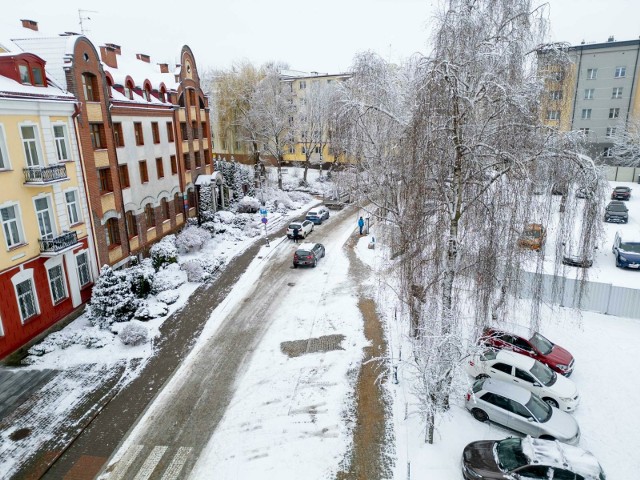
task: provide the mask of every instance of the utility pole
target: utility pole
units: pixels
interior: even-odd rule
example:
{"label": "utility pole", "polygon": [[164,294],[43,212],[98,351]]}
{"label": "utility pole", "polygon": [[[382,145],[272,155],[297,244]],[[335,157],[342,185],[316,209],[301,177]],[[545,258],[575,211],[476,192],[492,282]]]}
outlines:
{"label": "utility pole", "polygon": [[91,20],[91,18],[86,14],[91,13],[98,13],[97,11],[78,9],[79,21],[80,28],[82,36],[89,32],[89,30],[85,28],[84,23],[87,20]]}

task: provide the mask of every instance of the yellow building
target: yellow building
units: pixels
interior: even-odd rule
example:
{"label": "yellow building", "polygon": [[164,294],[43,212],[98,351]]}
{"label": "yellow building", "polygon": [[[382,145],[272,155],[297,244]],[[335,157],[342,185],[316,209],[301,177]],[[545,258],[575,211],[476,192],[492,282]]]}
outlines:
{"label": "yellow building", "polygon": [[84,184],[74,122],[77,106],[73,96],[51,83],[45,74],[45,61],[34,54],[2,52],[0,58],[0,219],[2,224],[0,236],[0,359],[16,350],[69,314],[89,299],[93,280],[97,272]]}

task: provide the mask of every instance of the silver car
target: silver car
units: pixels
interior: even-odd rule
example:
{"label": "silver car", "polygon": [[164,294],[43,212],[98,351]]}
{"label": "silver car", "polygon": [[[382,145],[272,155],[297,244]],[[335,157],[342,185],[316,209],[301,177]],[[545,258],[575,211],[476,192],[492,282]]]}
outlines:
{"label": "silver car", "polygon": [[579,427],[576,421],[571,415],[551,406],[534,394],[519,386],[490,378],[484,378],[476,381],[471,389],[466,395],[465,406],[476,419],[483,422],[489,420],[526,435],[542,439],[557,440],[574,445],[578,443],[580,435]]}

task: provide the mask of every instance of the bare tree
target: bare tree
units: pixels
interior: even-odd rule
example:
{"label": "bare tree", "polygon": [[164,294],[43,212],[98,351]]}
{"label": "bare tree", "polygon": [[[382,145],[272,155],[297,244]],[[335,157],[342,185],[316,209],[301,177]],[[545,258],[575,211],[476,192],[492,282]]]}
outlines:
{"label": "bare tree", "polygon": [[633,118],[627,122],[626,128],[623,124],[614,128],[611,138],[613,145],[611,149],[612,160],[618,165],[625,166],[631,166],[635,167],[640,166],[640,119]]}

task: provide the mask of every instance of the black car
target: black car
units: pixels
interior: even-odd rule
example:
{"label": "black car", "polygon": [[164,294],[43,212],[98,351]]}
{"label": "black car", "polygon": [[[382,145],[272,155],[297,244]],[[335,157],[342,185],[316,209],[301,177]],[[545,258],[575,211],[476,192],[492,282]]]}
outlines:
{"label": "black car", "polygon": [[611,222],[628,223],[628,208],[623,202],[614,200],[607,205],[605,212],[604,220],[607,222]]}
{"label": "black car", "polygon": [[293,263],[293,267],[296,268],[299,266],[309,266],[316,267],[318,260],[325,256],[325,249],[323,245],[319,243],[302,243],[298,248],[294,254]]}
{"label": "black car", "polygon": [[615,187],[611,195],[611,199],[616,200],[629,200],[631,195],[631,191],[630,187],[622,186],[619,186]]}

